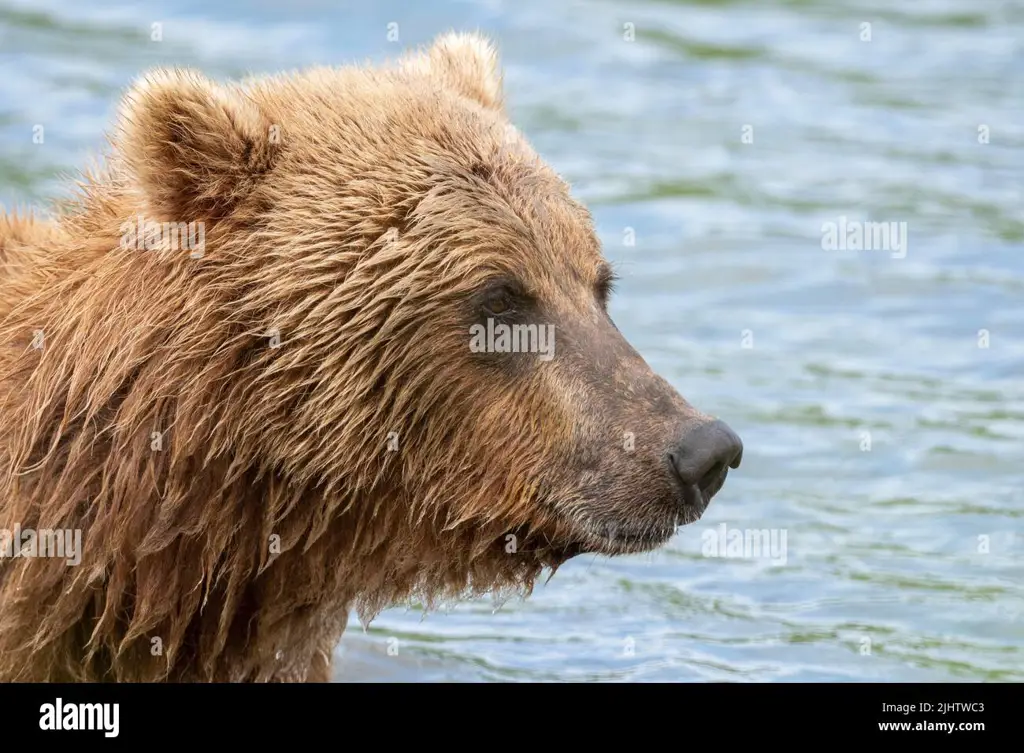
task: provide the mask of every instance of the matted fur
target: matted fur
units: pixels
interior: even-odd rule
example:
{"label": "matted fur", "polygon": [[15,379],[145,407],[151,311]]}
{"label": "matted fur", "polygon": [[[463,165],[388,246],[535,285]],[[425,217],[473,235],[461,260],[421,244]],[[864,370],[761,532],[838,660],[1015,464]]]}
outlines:
{"label": "matted fur", "polygon": [[[78,567],[55,558],[0,559],[0,680],[231,681],[324,680],[351,608],[368,619],[387,606],[413,597],[428,601],[507,588],[528,592],[537,576],[578,551],[637,551],[662,542],[674,528],[656,501],[637,493],[656,472],[675,410],[691,410],[621,341],[601,347],[609,399],[588,394],[586,343],[614,329],[592,293],[603,262],[587,213],[509,125],[502,110],[500,76],[493,47],[476,35],[448,35],[387,67],[320,69],[231,85],[218,85],[191,71],[159,70],[139,80],[124,100],[109,156],[50,223],[0,215],[0,528],[81,529],[84,549]],[[524,279],[569,323],[569,352],[552,369],[516,365],[517,372],[470,360],[465,303],[500,273]],[[139,215],[156,221],[205,222],[205,254],[122,247],[123,224]],[[651,450],[613,472],[601,443],[618,442],[622,424],[650,429]],[[598,530],[617,515],[627,534]],[[631,425],[631,405],[644,411]]]}
{"label": "matted fur", "polygon": [[[414,254],[389,254],[387,231],[416,223],[416,207],[393,202],[395,174],[410,184],[429,178],[427,166],[410,164],[331,202],[340,236],[316,235],[316,225],[254,229],[257,206],[238,206],[275,149],[267,135],[271,121],[235,93],[206,100],[207,82],[194,72],[152,73],[129,94],[107,171],[85,176],[79,198],[65,206],[54,227],[0,218],[0,247],[5,261],[0,300],[16,303],[0,329],[0,494],[3,527],[84,530],[82,562],[75,568],[56,558],[0,560],[0,680],[265,680],[326,679],[330,655],[353,606],[369,616],[411,595],[429,599],[529,585],[551,558],[530,555],[529,534],[519,540],[519,557],[494,548],[518,521],[526,532],[549,525],[532,505],[530,488],[510,488],[508,474],[490,462],[495,435],[466,420],[468,405],[492,414],[495,426],[531,425],[538,414],[528,401],[498,403],[485,386],[465,384],[456,404],[441,405],[457,378],[435,354],[447,347],[467,349],[466,330],[451,344],[423,314],[443,284],[446,297],[473,286],[475,268],[438,270]],[[122,222],[137,214],[157,220],[202,216],[209,224],[203,261],[119,247]],[[255,85],[320,94],[329,76],[358,98],[374,87],[409,88],[414,104],[436,94],[429,85],[399,72],[343,69]],[[150,136],[189,109],[218,128],[194,136],[220,142],[188,151]],[[483,244],[487,227],[465,228],[458,206],[437,194],[430,218]],[[304,202],[316,198],[317,175],[296,194],[295,184],[268,185],[263,201]],[[194,172],[186,177],[205,191],[180,191],[166,164],[175,158]],[[304,245],[310,258],[329,244],[331,254],[304,266],[277,250]],[[420,348],[400,348],[380,334],[405,328]],[[315,136],[335,126],[329,113],[321,123],[286,122]],[[359,159],[422,159],[423,153],[380,153]],[[545,447],[533,446],[517,467],[543,461]],[[12,263],[24,243],[34,256],[30,265]],[[438,128],[457,101],[432,113]],[[428,412],[447,416],[443,424],[420,423]],[[390,431],[398,432],[400,452],[387,451]],[[45,333],[41,350],[30,345],[36,329]],[[443,60],[451,40],[428,54]],[[408,61],[425,78],[430,63]],[[281,333],[281,348],[269,347],[274,328]],[[437,505],[438,496],[461,501],[456,507]],[[161,432],[162,451],[152,450],[154,432]],[[402,245],[421,242],[412,228]],[[459,80],[450,65],[441,78]]]}

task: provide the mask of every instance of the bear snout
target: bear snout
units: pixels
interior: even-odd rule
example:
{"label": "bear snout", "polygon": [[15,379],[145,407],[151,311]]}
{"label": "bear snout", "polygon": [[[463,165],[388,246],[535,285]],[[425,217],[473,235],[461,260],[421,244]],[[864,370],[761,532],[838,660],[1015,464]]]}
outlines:
{"label": "bear snout", "polygon": [[744,448],[741,439],[725,422],[716,419],[686,426],[664,456],[668,470],[680,491],[680,504],[687,513],[702,514],[713,497],[723,486],[729,469],[739,468]]}

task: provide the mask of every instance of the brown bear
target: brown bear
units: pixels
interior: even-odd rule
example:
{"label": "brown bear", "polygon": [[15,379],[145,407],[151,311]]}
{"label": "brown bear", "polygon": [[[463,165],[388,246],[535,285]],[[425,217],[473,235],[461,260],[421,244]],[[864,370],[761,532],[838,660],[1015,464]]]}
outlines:
{"label": "brown bear", "polygon": [[0,528],[0,681],[324,681],[351,609],[367,619],[397,601],[531,589],[536,576],[583,552],[612,555],[651,550],[698,517],[742,455],[741,442],[726,425],[693,409],[630,348],[606,313],[612,278],[587,212],[507,121],[495,48],[479,35],[450,34],[381,67],[322,68],[221,86],[189,70],[157,70],[136,83],[123,102],[110,154],[49,223],[15,216],[0,219]]}

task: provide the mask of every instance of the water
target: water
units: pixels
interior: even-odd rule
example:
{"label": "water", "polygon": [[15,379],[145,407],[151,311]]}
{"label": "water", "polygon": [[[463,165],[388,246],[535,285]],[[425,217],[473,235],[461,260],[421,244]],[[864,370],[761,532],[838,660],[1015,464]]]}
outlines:
{"label": "water", "polygon": [[[729,421],[745,440],[744,462],[703,517],[656,554],[618,559],[584,557],[571,562],[527,601],[472,601],[425,616],[416,605],[386,611],[364,632],[355,620],[337,652],[338,680],[917,681],[1024,681],[1024,2],[972,0],[835,0],[644,2],[240,2],[80,3],[0,0],[0,202],[7,207],[37,203],[61,190],[57,178],[100,149],[121,89],[149,65],[185,64],[219,77],[392,56],[449,28],[483,28],[501,41],[511,116],[594,211],[607,253],[623,277],[611,310],[620,328],[651,364],[696,405]],[[823,224],[841,219],[907,222],[906,251],[823,250]],[[724,524],[727,530],[765,529],[786,535],[785,559],[708,557],[703,544]],[[31,140],[36,124],[45,126],[44,145]],[[398,42],[388,42],[388,23],[397,23]]]}

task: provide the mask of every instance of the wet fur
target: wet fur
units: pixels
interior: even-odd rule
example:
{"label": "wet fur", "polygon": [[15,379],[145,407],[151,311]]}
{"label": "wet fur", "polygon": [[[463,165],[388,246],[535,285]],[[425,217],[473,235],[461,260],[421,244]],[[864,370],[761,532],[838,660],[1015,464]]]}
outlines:
{"label": "wet fur", "polygon": [[[0,528],[82,529],[83,559],[77,568],[53,558],[0,559],[0,681],[310,681],[330,678],[332,652],[353,609],[366,618],[410,597],[427,601],[505,589],[528,593],[538,575],[580,551],[626,552],[648,549],[672,535],[668,481],[660,481],[662,440],[682,402],[621,339],[592,293],[602,260],[588,214],[506,122],[494,50],[478,36],[451,36],[384,68],[320,69],[233,85],[218,85],[191,71],[156,71],[139,81],[124,100],[109,154],[49,222],[0,214]],[[545,369],[472,360],[466,327],[468,302],[499,274],[527,276],[564,334],[558,364]],[[121,248],[122,224],[140,214],[153,220],[206,222],[206,254]],[[624,428],[651,439],[626,461],[619,445]],[[598,359],[586,349],[602,342]]]}
{"label": "wet fur", "polygon": [[[0,526],[83,529],[83,560],[77,568],[46,558],[0,559],[0,679],[7,681],[284,681],[329,679],[331,654],[353,607],[368,617],[409,596],[432,599],[504,588],[528,590],[541,569],[560,560],[541,545],[562,525],[535,506],[536,489],[510,484],[508,468],[491,463],[496,435],[467,420],[466,405],[476,405],[504,425],[516,414],[533,423],[530,400],[496,399],[492,389],[468,382],[455,402],[449,385],[458,379],[435,354],[438,348],[467,346],[463,328],[458,343],[445,343],[422,319],[439,287],[471,289],[474,269],[431,270],[420,257],[394,255],[384,234],[399,226],[408,245],[436,239],[415,225],[457,220],[462,208],[440,194],[427,216],[416,181],[429,179],[428,168],[391,169],[413,185],[374,185],[372,170],[360,177],[366,188],[335,200],[336,236],[303,227],[269,228],[258,219],[267,202],[309,202],[320,188],[312,174],[300,197],[294,184],[266,182],[263,195],[253,191],[278,151],[265,137],[271,121],[234,90],[208,102],[204,93],[225,91],[190,72],[170,71],[148,77],[127,97],[113,152],[101,170],[85,176],[78,196],[63,207],[53,225],[0,214]],[[404,88],[414,103],[444,96],[447,106],[432,116],[440,129],[451,112],[497,107],[489,46],[471,38],[463,67],[440,47],[406,63],[410,72],[322,71],[280,86],[298,88],[333,75],[358,98],[376,86]],[[138,212],[155,219],[204,217],[208,224],[206,257],[199,260],[119,248],[122,221]],[[544,446],[532,446],[505,461],[526,469],[544,459]],[[182,135],[160,129],[186,126],[188,116],[213,126]],[[409,333],[399,344],[381,339],[384,326]],[[288,246],[305,245],[306,262],[288,258]],[[504,550],[510,530],[518,533],[517,557]],[[398,431],[400,452],[388,452],[388,431]],[[337,125],[328,120],[291,127],[327,130]],[[36,329],[46,333],[42,350],[30,346]],[[269,347],[271,328],[281,331],[281,348]],[[401,194],[417,195],[420,206],[394,199]],[[362,161],[393,159],[383,153],[360,155]],[[352,179],[366,164],[342,165]],[[153,431],[162,432],[162,450],[152,449]],[[178,164],[179,180],[166,167]]]}

